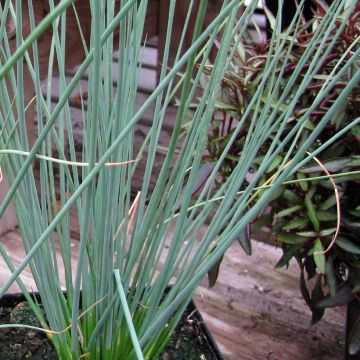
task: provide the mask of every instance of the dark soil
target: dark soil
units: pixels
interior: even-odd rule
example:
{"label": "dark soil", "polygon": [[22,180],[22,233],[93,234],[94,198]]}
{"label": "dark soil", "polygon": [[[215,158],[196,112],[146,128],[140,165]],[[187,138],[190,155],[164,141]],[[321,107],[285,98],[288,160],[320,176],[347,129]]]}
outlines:
{"label": "dark soil", "polygon": [[[0,329],[0,342],[1,346],[0,355],[0,360],[38,359],[47,360],[58,359],[55,351],[44,333],[30,329],[20,328],[7,328],[5,329]],[[19,302],[14,308],[0,307],[0,324],[25,324],[39,327],[40,325],[29,306],[26,302]]]}
{"label": "dark soil", "polygon": [[[174,332],[169,343],[160,356],[158,360],[217,360],[218,358],[215,353],[216,350],[212,349],[209,345],[208,330],[204,330],[204,324],[202,319],[197,310],[191,311],[193,312],[188,311],[183,315],[181,320]],[[210,341],[214,341],[211,338]]]}
{"label": "dark soil", "polygon": [[[215,354],[216,350],[209,346],[209,335],[205,329],[201,316],[190,306],[188,311],[184,314],[172,337],[168,345],[160,356],[159,360],[215,360],[219,358]],[[47,360],[58,359],[57,355],[51,344],[44,333],[30,329],[22,328],[8,328],[4,329],[0,329],[0,360],[18,360],[22,359]],[[40,324],[27,303],[23,301],[17,304],[14,308],[8,307],[0,307],[0,324],[25,324],[40,327]]]}

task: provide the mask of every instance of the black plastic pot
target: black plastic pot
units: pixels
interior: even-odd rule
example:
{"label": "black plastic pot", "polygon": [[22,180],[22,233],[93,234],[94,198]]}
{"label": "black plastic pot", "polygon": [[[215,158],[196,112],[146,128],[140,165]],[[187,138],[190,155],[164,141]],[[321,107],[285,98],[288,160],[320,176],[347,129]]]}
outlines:
{"label": "black plastic pot", "polygon": [[[27,357],[32,359],[47,360],[57,359],[56,353],[47,339],[45,334],[38,332],[37,335],[35,331],[26,329],[0,329],[0,341],[1,347],[0,356],[0,360],[22,359]],[[208,360],[222,360],[224,359],[219,349],[194,302],[192,300],[188,306],[185,313],[186,322],[191,323],[192,331],[189,337],[193,337],[194,347],[198,346],[196,342],[201,341],[203,345],[205,343],[209,354],[211,354]],[[0,320],[12,309],[16,308],[19,304],[23,304],[26,300],[23,294],[19,293],[7,294],[0,300]],[[6,333],[12,337],[14,342],[10,347],[14,348],[15,355],[10,355],[16,357],[4,357],[4,343],[2,342]],[[21,347],[30,344],[30,347],[38,342],[44,343],[41,348],[37,349],[31,354],[32,349],[27,352]],[[38,293],[31,294],[40,302],[40,297]],[[25,345],[21,345],[23,341]]]}

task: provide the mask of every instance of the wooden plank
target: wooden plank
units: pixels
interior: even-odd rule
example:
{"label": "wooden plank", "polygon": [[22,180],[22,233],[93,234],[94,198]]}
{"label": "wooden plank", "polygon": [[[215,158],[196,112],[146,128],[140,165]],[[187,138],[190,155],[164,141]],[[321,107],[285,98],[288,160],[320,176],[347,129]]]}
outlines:
{"label": "wooden plank", "polygon": [[[156,70],[157,65],[158,61],[158,47],[157,49],[156,39],[153,38],[150,42],[150,40],[142,47],[140,57],[139,63],[144,67],[151,68],[155,70]],[[120,51],[118,50],[113,53],[113,58],[114,62],[118,62],[119,60],[120,55]]]}
{"label": "wooden plank", "polygon": [[[25,250],[21,238],[21,236],[18,230],[14,230],[3,235],[0,238],[2,245],[12,261],[14,266],[17,267],[25,257]],[[36,292],[37,288],[29,266],[27,266],[20,276],[21,279],[29,290]],[[2,257],[0,259],[0,288],[6,281],[11,273]],[[79,242],[72,239],[70,244],[72,251],[72,267],[74,271],[76,265]],[[64,266],[60,256],[58,256],[58,266],[60,277],[62,280],[63,287],[65,284],[64,280],[65,276]],[[11,293],[20,291],[18,284],[13,284],[8,292]],[[59,244],[56,244],[56,250],[60,255],[60,249]]]}
{"label": "wooden plank", "polygon": [[[12,203],[10,203],[10,204],[1,217],[0,222],[0,235],[5,233],[11,230],[18,225],[17,224],[17,223],[15,211]],[[2,174],[2,179],[0,183],[0,204],[2,204],[4,200],[10,189],[8,180],[5,174]]]}
{"label": "wooden plank", "polygon": [[[138,80],[139,78],[138,85],[138,92],[151,93],[156,85],[156,71],[151,67],[143,67],[139,69]],[[114,85],[116,85],[118,81],[119,77],[119,67],[118,63],[112,63],[112,77]],[[67,74],[68,80],[71,80],[72,76],[77,72],[77,67],[72,70],[68,70],[66,74]],[[52,96],[58,97],[58,92],[55,87],[52,92]],[[84,80],[88,80],[89,76],[89,71],[85,72],[83,78]],[[74,93],[78,92],[80,90],[76,90]],[[83,87],[83,91],[87,88]]]}
{"label": "wooden plank", "polygon": [[[298,287],[298,270],[295,264],[291,263],[288,270],[274,270],[273,266],[281,255],[281,251],[269,245],[253,241],[253,256],[246,256],[237,244],[233,245],[224,257],[218,281],[214,288],[208,289],[205,281],[195,294],[195,300],[207,324],[227,359],[231,360],[246,359],[251,360],[262,359],[291,360],[325,359],[334,360],[342,357],[344,346],[343,338],[344,324],[344,312],[342,308],[327,310],[323,320],[315,326],[310,327],[310,313],[301,297]],[[22,259],[24,254],[19,233],[14,230],[0,239],[16,266]],[[22,274],[22,279],[29,288],[35,289],[30,270],[26,269]],[[0,263],[0,287],[10,274],[1,258]],[[78,241],[73,241],[73,259],[75,263]],[[11,288],[12,292],[17,291],[19,287],[15,285]],[[162,262],[166,254],[164,251]]]}
{"label": "wooden plank", "polygon": [[340,359],[344,351],[344,343],[343,339],[345,314],[343,308],[327,309],[323,320],[314,326],[310,326],[311,314],[300,294],[298,283],[299,271],[295,263],[291,263],[288,270],[274,270],[274,265],[281,255],[281,251],[269,245],[258,242],[253,242],[253,256],[246,256],[237,244],[233,245],[225,255],[220,271],[218,282],[213,289],[208,289],[204,286],[200,287],[195,298],[197,304],[209,328],[220,345],[221,349],[228,359],[293,359],[297,360],[318,359]]}

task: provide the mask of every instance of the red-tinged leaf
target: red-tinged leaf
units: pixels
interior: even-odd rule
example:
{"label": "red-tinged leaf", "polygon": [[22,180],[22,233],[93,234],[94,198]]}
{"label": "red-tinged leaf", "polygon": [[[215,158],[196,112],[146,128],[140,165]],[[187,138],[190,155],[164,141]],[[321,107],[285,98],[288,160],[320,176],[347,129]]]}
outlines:
{"label": "red-tinged leaf", "polygon": [[208,278],[209,286],[210,288],[214,286],[215,285],[218,278],[220,267],[221,263],[223,259],[223,256],[221,256],[221,257],[216,263],[208,272]]}
{"label": "red-tinged leaf", "polygon": [[242,232],[238,235],[237,240],[247,255],[251,255],[252,253],[251,243],[251,239],[250,224],[249,224],[241,231]]}
{"label": "red-tinged leaf", "polygon": [[303,297],[307,305],[310,307],[311,301],[310,295],[307,287],[304,272],[304,267],[301,271],[300,276],[300,289]]}
{"label": "red-tinged leaf", "polygon": [[322,308],[335,307],[349,304],[355,297],[354,293],[353,293],[352,289],[348,283],[344,283],[340,285],[336,291],[335,296],[331,296],[330,294],[326,296],[322,300],[318,302],[317,306]]}
{"label": "red-tinged leaf", "polygon": [[355,355],[360,353],[360,317],[358,317],[355,322],[350,332],[348,340],[348,351],[349,355]]}
{"label": "red-tinged leaf", "polygon": [[325,16],[328,11],[329,11],[329,7],[327,3],[326,3],[322,0],[313,0],[314,2],[317,6],[317,13],[318,11],[320,15]]}
{"label": "red-tinged leaf", "polygon": [[[210,175],[215,166],[216,163],[212,162],[213,163],[206,163],[200,166],[193,186],[191,190],[191,195],[194,195],[204,184]],[[185,183],[185,185],[181,191],[181,193],[176,209],[178,209],[181,207],[185,193],[186,190],[187,192],[187,186]]]}
{"label": "red-tinged leaf", "polygon": [[206,163],[200,166],[198,172],[196,180],[192,190],[192,194],[193,194],[198,191],[201,187],[206,181],[210,175],[216,164],[217,163],[211,162],[213,163]]}
{"label": "red-tinged leaf", "polygon": [[[323,164],[327,170],[331,173],[335,173],[340,171],[349,164],[351,164],[354,159],[350,157],[348,158],[339,158],[330,160],[323,162]],[[301,172],[305,174],[318,173],[323,171],[321,166],[319,165],[313,165],[315,166],[307,167],[301,170]],[[354,164],[357,165],[356,161]]]}
{"label": "red-tinged leaf", "polygon": [[317,274],[316,264],[315,263],[313,257],[309,256],[306,256],[304,259],[304,266],[309,280],[315,277]]}
{"label": "red-tinged leaf", "polygon": [[322,280],[322,276],[319,276],[311,294],[311,306],[310,306],[312,313],[312,317],[311,324],[313,325],[320,321],[324,314],[325,310],[324,308],[321,308],[316,305],[324,298],[324,295],[321,284]]}

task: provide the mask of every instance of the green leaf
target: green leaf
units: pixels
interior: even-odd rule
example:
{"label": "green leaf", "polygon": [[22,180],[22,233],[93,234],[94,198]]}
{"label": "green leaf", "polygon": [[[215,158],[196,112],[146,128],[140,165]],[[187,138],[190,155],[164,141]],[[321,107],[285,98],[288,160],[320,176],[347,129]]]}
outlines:
{"label": "green leaf", "polygon": [[347,218],[344,216],[342,217],[343,225],[343,226],[347,228],[349,230],[353,230],[355,231],[360,229],[360,222],[355,221],[351,221]]}
{"label": "green leaf", "polygon": [[283,193],[283,198],[293,204],[297,204],[301,203],[302,205],[303,201],[303,198],[302,198],[297,194],[295,192],[288,189],[285,189]]}
{"label": "green leaf", "polygon": [[337,288],[337,282],[334,267],[333,261],[331,256],[330,255],[326,261],[325,267],[325,271],[327,282],[329,289],[331,297],[335,297]]}
{"label": "green leaf", "polygon": [[310,198],[309,194],[308,193],[305,197],[305,198],[304,202],[307,209],[307,213],[309,218],[313,225],[316,232],[319,232],[320,230],[320,223],[317,217],[316,213],[315,208]]}
{"label": "green leaf", "polygon": [[333,194],[332,193],[324,202],[319,205],[319,209],[323,211],[329,210],[332,207],[336,205],[337,199],[336,201],[336,196]]}
{"label": "green leaf", "polygon": [[288,234],[284,234],[277,237],[277,240],[280,242],[287,244],[302,244],[306,242],[308,240],[302,236],[295,234],[290,233]]}
{"label": "green leaf", "polygon": [[356,210],[348,210],[348,213],[356,217],[360,217],[360,210],[358,209],[354,209]]}
{"label": "green leaf", "polygon": [[283,219],[277,220],[279,219],[274,219],[276,220],[274,224],[271,226],[271,230],[273,233],[278,235],[282,233],[282,229],[285,222]]}
{"label": "green leaf", "polygon": [[322,222],[327,222],[337,220],[337,216],[336,212],[326,211],[321,210],[317,210],[316,213],[317,216],[319,221]]}
{"label": "green leaf", "polygon": [[258,231],[264,226],[270,224],[273,217],[272,214],[266,214],[261,216],[255,220],[251,227],[252,232],[254,233]]}
{"label": "green leaf", "polygon": [[237,161],[239,161],[239,156],[236,156],[231,154],[227,154],[225,158],[228,160]]}
{"label": "green leaf", "polygon": [[302,244],[297,244],[293,245],[289,248],[286,251],[278,262],[275,266],[275,269],[277,269],[287,265],[291,259],[293,257],[298,253],[301,248],[302,248],[303,244],[301,243]]}
{"label": "green leaf", "polygon": [[309,189],[309,190],[307,194],[308,198],[311,199],[312,199],[315,194],[317,194],[318,190],[317,186],[311,186]]}
{"label": "green leaf", "polygon": [[302,209],[302,205],[296,205],[289,208],[287,208],[279,212],[274,215],[275,218],[280,218],[285,217],[294,213]]}
{"label": "green leaf", "polygon": [[335,228],[325,229],[320,231],[319,233],[319,237],[325,237],[335,233],[336,232],[336,228],[334,227]]}
{"label": "green leaf", "polygon": [[358,168],[360,165],[360,156],[351,156],[352,160],[348,165],[347,163],[347,167],[353,167]]}
{"label": "green leaf", "polygon": [[238,53],[240,58],[243,63],[245,63],[246,59],[246,53],[245,48],[242,42],[243,41],[239,41],[238,45],[237,46]]}
{"label": "green leaf", "polygon": [[278,199],[279,197],[280,199],[283,195],[284,190],[283,187],[279,187],[275,190],[274,190],[269,200],[270,203]]}
{"label": "green leaf", "polygon": [[354,135],[356,137],[360,138],[360,126],[358,125],[357,125],[353,127],[352,126],[351,131],[352,135]]}
{"label": "green leaf", "polygon": [[313,131],[315,127],[313,123],[309,120],[307,122],[306,120],[305,127],[308,131],[309,130]]}
{"label": "green leaf", "polygon": [[266,173],[270,173],[277,169],[277,168],[281,163],[283,159],[283,157],[278,155],[279,156],[276,156],[272,163],[270,165],[266,172]]}
{"label": "green leaf", "polygon": [[[309,185],[307,181],[301,181],[299,184],[299,185],[303,191],[307,192],[309,187]],[[296,176],[298,180],[305,180],[307,179],[306,175],[300,172],[297,172]]]}
{"label": "green leaf", "polygon": [[321,238],[317,238],[315,241],[314,248],[313,246],[314,252],[314,254],[313,255],[315,263],[318,269],[321,274],[325,274],[325,255],[323,254],[317,254],[324,251],[324,248],[320,239]]}
{"label": "green leaf", "polygon": [[283,230],[291,230],[300,228],[308,224],[309,222],[310,221],[306,218],[295,218],[295,219],[291,221],[285,225],[283,226]]}
{"label": "green leaf", "polygon": [[238,110],[236,106],[231,104],[219,101],[216,102],[216,107],[221,110],[225,110],[225,111],[227,110],[236,111]]}
{"label": "green leaf", "polygon": [[313,238],[318,236],[318,233],[314,231],[303,231],[301,232],[297,232],[296,234],[303,237],[309,238]]}
{"label": "green leaf", "polygon": [[275,30],[275,26],[276,20],[274,16],[271,11],[266,7],[268,6],[264,6],[264,11],[266,15],[266,17],[269,22],[271,30],[273,31]]}
{"label": "green leaf", "polygon": [[353,242],[342,236],[339,236],[336,241],[336,244],[342,249],[346,251],[351,253],[360,255],[360,246],[357,245],[353,243]]}

